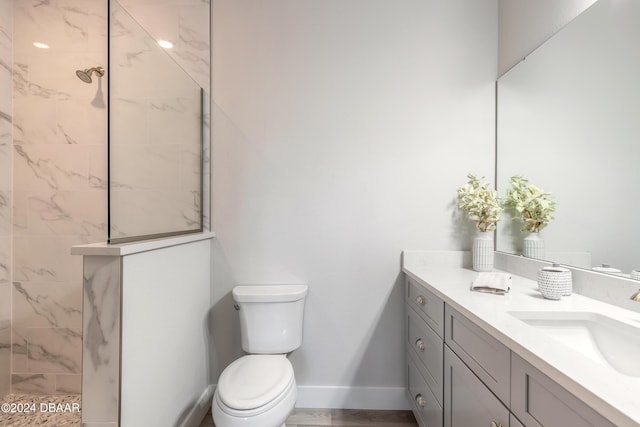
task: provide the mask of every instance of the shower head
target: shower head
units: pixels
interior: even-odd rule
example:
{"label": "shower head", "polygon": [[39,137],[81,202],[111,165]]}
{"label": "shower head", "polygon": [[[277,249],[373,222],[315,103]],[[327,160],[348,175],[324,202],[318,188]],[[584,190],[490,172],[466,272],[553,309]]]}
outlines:
{"label": "shower head", "polygon": [[103,67],[95,67],[91,68],[82,70],[76,70],[76,74],[79,79],[86,83],[91,83],[92,81],[91,75],[95,72],[97,76],[101,77],[104,76],[104,71]]}

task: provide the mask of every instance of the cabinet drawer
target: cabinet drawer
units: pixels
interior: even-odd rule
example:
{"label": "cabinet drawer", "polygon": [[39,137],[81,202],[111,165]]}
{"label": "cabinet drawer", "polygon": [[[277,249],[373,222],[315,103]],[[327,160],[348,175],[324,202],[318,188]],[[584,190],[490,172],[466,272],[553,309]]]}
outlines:
{"label": "cabinet drawer", "polygon": [[444,397],[444,427],[498,426],[509,427],[509,414],[508,410],[459,358],[455,354],[452,350],[445,346],[444,353],[445,382]]}
{"label": "cabinet drawer", "polygon": [[407,277],[406,285],[406,295],[408,303],[418,312],[425,321],[440,337],[444,337],[444,302],[434,294],[411,278]]}
{"label": "cabinet drawer", "polygon": [[417,367],[418,365],[409,353],[407,356],[407,386],[408,397],[411,403],[413,411],[416,416],[416,419],[421,427],[442,427],[442,417],[443,415],[442,408],[433,395]]}
{"label": "cabinet drawer", "polygon": [[408,304],[407,306],[407,352],[413,353],[419,362],[417,366],[419,367],[427,384],[440,404],[442,405],[443,373],[443,341]]}
{"label": "cabinet drawer", "polygon": [[505,346],[448,305],[445,306],[445,341],[449,346],[460,358],[505,405],[509,406],[510,402],[510,350]]}
{"label": "cabinet drawer", "polygon": [[595,427],[614,427],[614,425],[605,419],[595,411],[516,354],[512,354],[512,371],[511,408],[513,413],[528,427],[564,427],[568,426]]}

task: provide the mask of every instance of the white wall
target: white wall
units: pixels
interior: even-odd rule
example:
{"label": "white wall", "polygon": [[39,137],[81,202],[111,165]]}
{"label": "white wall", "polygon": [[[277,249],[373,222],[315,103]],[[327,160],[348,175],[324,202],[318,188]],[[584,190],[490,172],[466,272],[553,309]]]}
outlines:
{"label": "white wall", "polygon": [[189,412],[199,409],[198,400],[209,385],[209,339],[208,320],[210,308],[209,297],[211,287],[210,266],[211,259],[210,242],[205,240],[126,256],[122,258],[122,309],[120,426],[177,426],[194,416]]}
{"label": "white wall", "polygon": [[501,75],[516,64],[588,7],[597,0],[498,0],[499,8],[499,74]]}
{"label": "white wall", "polygon": [[465,182],[468,171],[492,177],[494,165],[494,83],[497,73],[497,0],[401,0],[271,0],[218,0],[214,1],[213,222],[214,231],[213,352],[214,376],[239,353],[237,319],[228,293],[235,284],[302,280],[311,286],[306,308],[304,345],[291,356],[301,392],[297,406],[368,407],[404,407],[403,297],[400,276],[400,256],[402,249],[462,249],[470,247],[469,224],[455,209],[455,188]]}

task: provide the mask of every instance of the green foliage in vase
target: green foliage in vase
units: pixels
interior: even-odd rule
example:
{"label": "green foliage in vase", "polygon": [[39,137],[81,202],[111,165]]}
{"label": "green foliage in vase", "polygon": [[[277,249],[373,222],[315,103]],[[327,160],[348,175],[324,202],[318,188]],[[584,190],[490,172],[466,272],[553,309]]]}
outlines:
{"label": "green foliage in vase", "polygon": [[555,202],[551,193],[546,192],[534,185],[529,183],[522,175],[517,175],[510,178],[512,188],[508,191],[505,203],[506,207],[515,210],[517,220],[518,218],[523,224],[521,231],[538,232],[547,226],[550,221],[555,218],[551,215],[555,210]]}
{"label": "green foliage in vase", "polygon": [[489,189],[489,183],[481,183],[481,179],[472,174],[466,176],[470,179],[466,185],[457,188],[458,198],[458,207],[467,212],[469,218],[475,222],[477,228],[481,231],[490,231],[495,230],[497,221],[499,220],[499,214],[502,210],[495,190]]}

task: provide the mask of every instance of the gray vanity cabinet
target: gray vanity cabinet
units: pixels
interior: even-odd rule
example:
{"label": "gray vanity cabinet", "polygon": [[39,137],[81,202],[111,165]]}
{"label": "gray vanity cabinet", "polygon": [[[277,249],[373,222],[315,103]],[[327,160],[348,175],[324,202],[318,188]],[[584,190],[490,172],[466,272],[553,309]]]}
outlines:
{"label": "gray vanity cabinet", "polygon": [[407,276],[406,283],[406,331],[405,344],[406,350],[407,394],[420,427],[614,427],[614,425],[572,394],[521,358],[480,326],[447,304],[426,287]]}
{"label": "gray vanity cabinet", "polygon": [[511,411],[529,427],[565,427],[570,426],[593,427],[613,427],[615,426],[548,377],[514,353],[512,353],[511,394]]}
{"label": "gray vanity cabinet", "polygon": [[443,409],[443,368],[444,302],[434,294],[407,276],[405,297],[406,303],[406,334],[405,338],[407,370],[407,392],[416,420],[421,427],[442,427]]}
{"label": "gray vanity cabinet", "polygon": [[408,352],[414,356],[417,360],[416,364],[420,367],[420,371],[426,383],[429,387],[437,401],[442,405],[443,373],[443,341],[417,314],[411,307],[407,306],[407,342]]}
{"label": "gray vanity cabinet", "polygon": [[478,377],[505,405],[509,406],[510,394],[510,352],[508,348],[450,306],[445,305],[445,342]]}
{"label": "gray vanity cabinet", "polygon": [[497,427],[508,427],[510,415],[509,411],[463,362],[449,347],[445,346],[444,353],[444,374],[445,380],[444,393],[445,397],[444,412],[444,427],[492,426]]}

